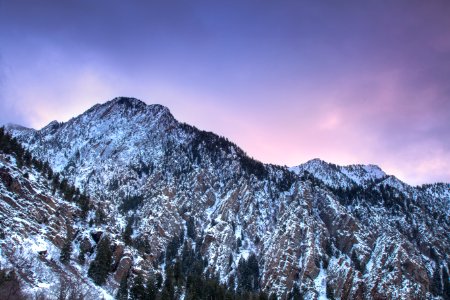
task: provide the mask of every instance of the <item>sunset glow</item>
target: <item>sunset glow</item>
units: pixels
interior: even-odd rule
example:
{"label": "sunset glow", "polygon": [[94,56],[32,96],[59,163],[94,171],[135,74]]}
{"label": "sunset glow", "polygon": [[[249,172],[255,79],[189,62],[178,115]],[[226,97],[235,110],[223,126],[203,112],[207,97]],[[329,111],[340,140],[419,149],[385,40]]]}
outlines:
{"label": "sunset glow", "polygon": [[52,120],[66,121],[94,105],[119,96],[137,97],[149,104],[157,103],[167,106],[178,120],[227,137],[241,147],[250,155],[264,162],[292,166],[317,157],[337,164],[372,163],[412,185],[440,181],[450,182],[450,17],[450,1],[348,1],[332,3],[317,1],[234,1],[223,3],[176,1],[167,4],[157,1],[126,2],[122,1],[21,1],[0,1],[0,124],[15,123],[40,129]]}

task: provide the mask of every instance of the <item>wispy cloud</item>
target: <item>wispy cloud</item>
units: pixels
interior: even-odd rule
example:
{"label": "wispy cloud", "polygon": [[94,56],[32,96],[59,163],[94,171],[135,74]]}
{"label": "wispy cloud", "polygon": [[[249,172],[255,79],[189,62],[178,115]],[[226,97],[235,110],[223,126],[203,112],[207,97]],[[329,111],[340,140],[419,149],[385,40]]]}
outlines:
{"label": "wispy cloud", "polygon": [[254,157],[266,162],[294,165],[315,157],[342,164],[357,163],[375,163],[410,183],[419,183],[440,180],[449,182],[450,124],[450,18],[450,5],[448,1],[435,1],[431,4],[421,1],[319,3],[291,1],[281,4],[268,1],[213,3],[176,2],[169,5],[159,2],[112,3],[104,1],[41,1],[21,1],[1,2],[0,20],[0,122],[14,122],[38,128],[54,119],[65,120],[84,111],[92,105],[120,95],[134,96],[150,103],[160,103],[169,107],[178,119],[229,137]]}

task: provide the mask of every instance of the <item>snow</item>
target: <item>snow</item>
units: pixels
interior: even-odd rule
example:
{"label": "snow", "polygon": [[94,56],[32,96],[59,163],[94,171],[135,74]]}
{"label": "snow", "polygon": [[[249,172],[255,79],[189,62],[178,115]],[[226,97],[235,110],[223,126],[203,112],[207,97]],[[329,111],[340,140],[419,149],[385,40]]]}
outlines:
{"label": "snow", "polygon": [[315,289],[318,291],[318,300],[327,300],[326,293],[326,284],[327,278],[326,271],[323,269],[322,262],[320,266],[320,271],[318,275],[314,280]]}
{"label": "snow", "polygon": [[114,300],[114,297],[109,293],[105,290],[103,289],[99,289],[101,292],[101,294],[104,300]]}
{"label": "snow", "polygon": [[372,271],[373,267],[373,263],[372,258],[367,262],[366,267],[366,272],[369,273]]}
{"label": "snow", "polygon": [[40,288],[43,289],[49,289],[51,286],[51,284],[42,282],[40,282],[36,285]]}
{"label": "snow", "polygon": [[383,178],[387,176],[377,165],[356,165],[340,166],[325,162],[319,159],[313,159],[301,165],[289,168],[292,171],[301,176],[305,170],[306,171],[312,174],[319,179],[325,184],[334,188],[349,188],[355,185],[365,186],[371,181]]}
{"label": "snow", "polygon": [[34,253],[38,253],[43,251],[47,251],[48,248],[49,250],[49,245],[47,241],[45,240],[40,236],[31,236],[31,237],[24,240],[24,247],[27,249],[31,249]]}
{"label": "snow", "polygon": [[[342,248],[337,247],[336,240],[349,239],[360,257],[370,258],[362,278],[353,277],[370,285],[376,274],[374,269],[383,264],[382,258],[391,252],[400,253],[411,261],[422,261],[414,251],[406,253],[404,249],[391,247],[396,244],[407,243],[407,239],[398,233],[395,222],[404,220],[406,214],[399,216],[393,214],[381,204],[371,205],[361,198],[350,205],[341,205],[328,187],[365,187],[373,178],[399,189],[399,193],[414,192],[419,195],[423,193],[400,182],[393,177],[385,178],[386,174],[377,166],[366,165],[337,166],[317,159],[290,169],[300,175],[306,170],[326,184],[314,187],[308,182],[295,182],[288,191],[281,191],[277,184],[286,170],[281,167],[265,166],[269,172],[268,178],[259,179],[242,171],[240,162],[241,150],[233,145],[229,153],[222,149],[212,156],[203,144],[197,149],[201,162],[194,161],[190,146],[198,131],[184,130],[162,107],[141,105],[137,102],[131,111],[118,106],[113,101],[95,107],[84,114],[67,122],[50,134],[43,131],[23,133],[37,157],[49,162],[56,171],[61,170],[68,180],[91,195],[94,207],[104,209],[109,222],[99,227],[90,227],[78,220],[74,227],[79,232],[75,243],[72,258],[78,256],[80,241],[86,238],[95,245],[89,233],[96,230],[108,231],[118,244],[126,222],[126,215],[118,211],[118,205],[126,195],[145,195],[143,206],[134,211],[137,220],[132,237],[146,237],[151,243],[151,257],[157,257],[163,251],[169,240],[183,229],[186,235],[186,217],[195,217],[197,234],[205,233],[209,241],[201,246],[209,266],[224,281],[236,273],[236,266],[241,258],[247,259],[254,252],[260,260],[261,282],[281,296],[293,277],[292,270],[300,271],[301,286],[308,287],[322,299],[326,299],[326,282],[334,273],[347,270],[353,263]],[[13,258],[24,259],[32,265],[29,270],[40,279],[32,278],[32,283],[41,288],[53,288],[51,284],[57,281],[57,273],[44,264],[51,262],[59,270],[68,271],[58,260],[60,251],[52,242],[55,229],[64,231],[64,223],[60,227],[54,226],[60,216],[55,214],[62,206],[75,211],[74,203],[69,204],[57,195],[55,201],[56,209],[51,211],[50,225],[43,225],[28,216],[29,212],[39,212],[35,203],[18,197],[3,188],[1,194],[16,197],[18,208],[6,207],[16,213],[5,217],[11,229],[17,231],[8,238],[8,244],[26,246],[27,250],[21,248]],[[441,229],[440,236],[446,237],[445,228],[421,211],[420,215],[412,211],[410,215],[420,229],[430,228],[431,233],[421,232],[427,242],[433,243],[433,234]],[[302,277],[301,270],[316,259],[324,260],[328,255],[324,246],[331,240],[333,253],[327,270],[321,265],[317,279]],[[134,270],[164,273],[165,264],[152,266],[137,250],[127,246],[124,251],[132,257]],[[34,189],[44,196],[52,195],[37,172],[30,172],[29,181]],[[114,283],[102,289],[93,286],[91,280],[82,285],[97,292],[94,297],[111,299]],[[88,264],[96,252],[86,257],[87,263],[82,266],[73,259],[71,267],[86,276]],[[390,291],[395,288],[387,272],[380,272],[380,277]],[[140,162],[152,167],[148,175],[139,173]],[[377,241],[374,250],[370,241],[379,236],[386,237]],[[0,264],[11,257],[0,252]],[[440,190],[428,189],[426,193],[436,196]],[[38,257],[36,252],[47,250],[46,257]],[[242,246],[237,249],[235,245],[237,237],[242,240]],[[411,295],[406,291],[398,289],[400,297]],[[235,263],[228,267],[228,260],[231,254]],[[398,256],[392,256],[389,261],[398,262]],[[92,210],[87,219],[95,218]],[[211,226],[212,219],[216,221],[215,226]],[[276,276],[270,276],[275,268]],[[110,187],[115,180],[116,188]]]}
{"label": "snow", "polygon": [[0,247],[0,267],[2,268],[6,268],[10,267],[10,264],[8,260],[3,254],[2,252],[3,252],[2,248],[3,248],[3,245],[1,245],[2,247]]}

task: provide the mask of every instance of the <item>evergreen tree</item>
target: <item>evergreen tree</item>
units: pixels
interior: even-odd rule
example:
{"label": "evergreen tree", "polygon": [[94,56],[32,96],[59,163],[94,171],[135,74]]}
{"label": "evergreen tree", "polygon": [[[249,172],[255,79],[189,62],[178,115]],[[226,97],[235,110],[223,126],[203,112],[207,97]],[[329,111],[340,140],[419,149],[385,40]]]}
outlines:
{"label": "evergreen tree", "polygon": [[182,271],[184,275],[191,272],[193,265],[194,267],[195,254],[191,247],[190,243],[185,243],[183,246],[181,259]]}
{"label": "evergreen tree", "polygon": [[253,252],[249,257],[247,263],[249,269],[250,275],[251,290],[254,291],[259,290],[259,268],[257,259],[255,254]]}
{"label": "evergreen tree", "polygon": [[85,261],[85,257],[86,251],[84,248],[80,247],[80,251],[78,256],[78,260],[80,264],[84,265]]}
{"label": "evergreen tree", "polygon": [[333,300],[335,299],[334,296],[333,290],[330,284],[327,281],[326,288],[326,295],[327,299]]}
{"label": "evergreen tree", "polygon": [[180,247],[181,243],[181,238],[177,236],[174,236],[172,240],[170,241],[169,242],[166,249],[166,264],[171,264],[173,259],[175,259],[177,255],[179,247]]}
{"label": "evergreen tree", "polygon": [[248,291],[250,292],[259,290],[259,271],[258,262],[255,254],[253,252],[249,257],[247,261],[243,258],[241,258],[238,264],[238,268],[237,272],[238,278],[238,287],[240,291]]}
{"label": "evergreen tree", "polygon": [[[66,178],[64,178],[60,183],[59,188],[63,193],[65,196],[68,192],[68,186],[69,188],[68,182]],[[69,200],[68,198],[67,200]]]}
{"label": "evergreen tree", "polygon": [[143,253],[150,254],[151,252],[151,246],[147,236],[143,235],[140,235],[133,240],[133,239],[130,239],[133,247],[135,248],[140,252],[138,253]]}
{"label": "evergreen tree", "polygon": [[132,226],[134,221],[134,216],[133,216],[129,218],[128,217],[127,224],[123,233],[123,239],[126,245],[131,245],[132,241],[131,236],[133,232]]}
{"label": "evergreen tree", "polygon": [[25,166],[30,167],[31,165],[32,160],[32,156],[30,152],[26,151],[23,156],[23,161],[25,165]]}
{"label": "evergreen tree", "polygon": [[157,298],[158,292],[156,285],[155,280],[153,276],[149,276],[148,280],[147,281],[146,287],[145,300],[154,300]]}
{"label": "evergreen tree", "polygon": [[175,292],[172,279],[170,275],[167,275],[165,280],[163,289],[161,295],[161,300],[171,300],[175,299]]}
{"label": "evergreen tree", "polygon": [[67,236],[64,242],[63,246],[61,250],[60,257],[60,261],[65,264],[67,264],[70,260],[71,254],[73,249],[72,246],[72,235],[68,229],[67,234]]}
{"label": "evergreen tree", "polygon": [[105,283],[108,275],[111,269],[112,259],[112,254],[109,237],[105,235],[100,241],[97,247],[97,253],[95,258],[90,265],[88,272],[88,274],[93,280],[97,285],[101,285]]}
{"label": "evergreen tree", "polygon": [[299,287],[297,283],[295,283],[292,290],[292,300],[303,300],[303,297],[300,291]]}
{"label": "evergreen tree", "polygon": [[275,293],[272,293],[269,298],[269,300],[277,300],[278,299]]}
{"label": "evergreen tree", "polygon": [[78,204],[80,208],[80,216],[82,220],[85,220],[87,216],[89,209],[90,203],[89,198],[85,195],[81,194],[78,201]]}
{"label": "evergreen tree", "polygon": [[362,272],[362,268],[358,258],[355,250],[353,250],[351,255],[351,259],[353,262],[356,270],[360,271],[361,272]]}
{"label": "evergreen tree", "polygon": [[450,299],[450,284],[448,271],[444,266],[442,270],[443,288],[443,295],[444,299]]}
{"label": "evergreen tree", "polygon": [[134,281],[132,286],[130,289],[130,298],[133,300],[144,300],[145,298],[146,291],[143,280],[142,275],[137,275],[134,279]]}
{"label": "evergreen tree", "polygon": [[432,279],[430,285],[430,292],[435,296],[443,295],[442,294],[442,288],[440,272],[440,267],[437,265],[435,270],[434,271]]}
{"label": "evergreen tree", "polygon": [[54,173],[53,176],[52,180],[52,184],[56,190],[56,188],[59,188],[59,182],[60,180],[59,175],[58,173]]}
{"label": "evergreen tree", "polygon": [[96,210],[95,215],[95,224],[98,225],[105,224],[106,222],[106,215],[103,210],[99,208],[99,209]]}
{"label": "evergreen tree", "polygon": [[197,239],[196,238],[195,220],[194,219],[192,216],[190,216],[186,223],[187,231],[187,236],[191,238],[193,240]]}
{"label": "evergreen tree", "polygon": [[260,300],[268,300],[268,296],[265,292],[261,291],[260,292],[258,298]]}
{"label": "evergreen tree", "polygon": [[160,289],[162,286],[163,281],[163,277],[162,277],[161,273],[157,273],[156,278],[156,285],[157,289]]}
{"label": "evergreen tree", "polygon": [[116,299],[119,300],[128,300],[128,275],[122,278],[120,284],[118,291],[116,295]]}
{"label": "evergreen tree", "polygon": [[191,274],[187,276],[186,285],[186,295],[185,300],[190,300],[201,299],[204,288],[203,287],[203,281],[200,274]]}

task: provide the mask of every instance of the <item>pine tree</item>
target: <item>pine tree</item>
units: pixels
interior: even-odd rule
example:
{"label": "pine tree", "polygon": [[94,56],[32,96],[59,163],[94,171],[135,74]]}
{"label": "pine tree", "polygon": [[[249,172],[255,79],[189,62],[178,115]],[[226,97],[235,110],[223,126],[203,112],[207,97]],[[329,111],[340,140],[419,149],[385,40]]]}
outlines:
{"label": "pine tree", "polygon": [[150,276],[147,281],[146,287],[145,300],[153,300],[157,299],[158,291],[156,286],[154,277],[152,276]]}
{"label": "pine tree", "polygon": [[135,277],[134,280],[132,287],[130,289],[130,298],[133,300],[144,300],[145,298],[146,289],[145,289],[143,281],[142,275],[139,275]]}
{"label": "pine tree", "polygon": [[239,261],[237,271],[238,287],[240,291],[246,291],[250,290],[250,284],[248,281],[249,274],[246,261],[242,256]]}
{"label": "pine tree", "polygon": [[85,261],[85,257],[86,251],[84,248],[80,247],[79,255],[78,256],[78,260],[81,265],[84,265]]}
{"label": "pine tree", "polygon": [[162,285],[163,281],[163,277],[162,277],[161,273],[157,273],[156,278],[156,285],[157,289],[160,289]]}
{"label": "pine tree", "polygon": [[303,297],[300,291],[299,287],[297,283],[295,283],[293,287],[292,294],[292,299],[295,300],[303,300]]}
{"label": "pine tree", "polygon": [[351,259],[353,262],[356,270],[360,271],[361,273],[362,271],[361,264],[360,264],[356,251],[354,250],[351,255]]}
{"label": "pine tree", "polygon": [[250,272],[250,276],[251,290],[254,291],[255,291],[259,289],[259,268],[257,259],[255,254],[253,252],[249,257],[247,263]]}
{"label": "pine tree", "polygon": [[190,216],[186,223],[187,231],[187,236],[194,240],[196,239],[195,221],[195,219],[191,216]]}
{"label": "pine tree", "polygon": [[327,299],[333,300],[335,299],[334,296],[333,290],[330,284],[327,281],[326,288],[326,295]]}
{"label": "pine tree", "polygon": [[442,294],[442,287],[440,274],[440,270],[439,266],[436,266],[436,268],[433,274],[432,280],[430,284],[430,291],[434,296],[438,296]]}
{"label": "pine tree", "polygon": [[277,300],[278,299],[276,294],[274,293],[272,293],[269,298],[269,300]]}
{"label": "pine tree", "polygon": [[129,218],[128,217],[127,224],[123,233],[123,239],[126,245],[131,245],[132,241],[131,236],[133,232],[132,226],[134,221],[134,217],[133,216]]}
{"label": "pine tree", "polygon": [[261,291],[260,292],[258,298],[258,300],[268,300],[268,296],[265,292]]}
{"label": "pine tree", "polygon": [[450,284],[448,271],[444,266],[442,269],[443,288],[443,295],[444,299],[450,299]]}
{"label": "pine tree", "polygon": [[98,225],[105,224],[106,222],[106,215],[102,209],[97,209],[95,213],[95,224]]}
{"label": "pine tree", "polygon": [[67,222],[66,236],[65,240],[61,250],[60,256],[60,260],[63,264],[67,264],[70,260],[73,248],[72,247],[73,233],[73,229],[71,224]]}
{"label": "pine tree", "polygon": [[89,198],[85,195],[80,195],[78,202],[78,204],[80,208],[80,216],[82,220],[85,220],[87,216],[89,209],[90,203]]}
{"label": "pine tree", "polygon": [[165,280],[163,289],[161,295],[161,300],[171,300],[175,299],[175,297],[174,293],[175,293],[173,284],[171,276],[167,275],[169,276],[166,276],[166,280]]}
{"label": "pine tree", "polygon": [[112,259],[112,254],[109,237],[105,235],[100,241],[97,248],[97,253],[95,258],[92,262],[88,270],[88,274],[93,280],[97,285],[101,285],[105,283],[108,275],[111,269]]}
{"label": "pine tree", "polygon": [[61,250],[60,256],[60,260],[63,264],[67,264],[70,260],[71,254],[73,249],[72,246],[72,234],[68,233],[70,232],[68,230],[67,236],[64,242],[63,246]]}
{"label": "pine tree", "polygon": [[255,254],[253,252],[249,257],[247,261],[245,259],[241,258],[238,264],[238,286],[239,290],[243,291],[247,291],[251,292],[259,289],[259,271],[258,262]]}
{"label": "pine tree", "polygon": [[116,299],[119,300],[128,300],[128,276],[124,276],[121,280],[120,285],[118,291],[116,295]]}

